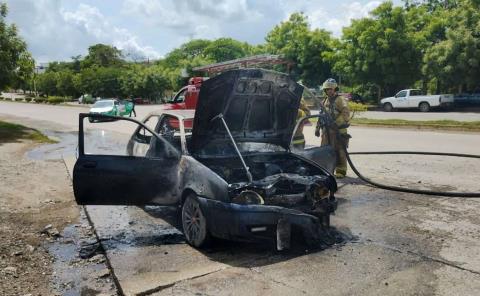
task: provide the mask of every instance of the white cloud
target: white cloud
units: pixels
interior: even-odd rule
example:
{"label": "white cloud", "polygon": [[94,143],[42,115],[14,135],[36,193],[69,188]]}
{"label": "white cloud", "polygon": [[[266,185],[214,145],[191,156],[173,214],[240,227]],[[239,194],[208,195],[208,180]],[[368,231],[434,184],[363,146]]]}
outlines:
{"label": "white cloud", "polygon": [[381,1],[371,1],[365,4],[356,1],[351,3],[337,4],[340,8],[339,12],[335,12],[329,7],[319,1],[313,1],[309,0],[305,1],[295,1],[281,0],[280,4],[286,13],[285,19],[293,12],[303,12],[308,18],[312,28],[322,28],[333,33],[334,36],[339,37],[342,31],[342,28],[350,25],[352,19],[356,19],[366,17],[368,17],[370,11],[372,10],[382,3]]}
{"label": "white cloud", "polygon": [[320,10],[322,13],[319,15],[312,14],[311,19],[312,27],[317,28],[323,28],[333,33],[333,36],[340,37],[342,32],[342,28],[350,25],[352,19],[357,19],[367,17],[369,16],[369,12],[382,3],[379,1],[371,1],[363,5],[359,2],[354,2],[346,4],[342,4],[341,13],[334,15],[328,14]]}
{"label": "white cloud", "polygon": [[160,56],[151,46],[141,46],[138,41],[137,37],[131,34],[128,30],[111,25],[97,8],[83,4],[80,4],[76,11],[60,11],[66,23],[71,25],[84,32],[90,36],[94,36],[97,41],[114,45],[118,48],[127,52],[132,55],[141,56],[148,58],[159,58]]}
{"label": "white cloud", "polygon": [[88,47],[97,43],[103,43],[113,45],[122,50],[125,49],[138,55],[153,58],[159,58],[160,54],[151,47],[141,45],[138,38],[125,29],[117,27],[109,23],[104,15],[95,7],[80,3],[76,10],[67,11],[61,7],[61,1],[37,0],[16,0],[7,2],[9,9],[9,16],[17,25],[20,34],[26,41],[35,59],[39,62],[58,60],[69,60],[71,56],[87,54]]}
{"label": "white cloud", "polygon": [[138,20],[146,25],[156,27],[160,30],[172,30],[178,34],[179,39],[200,38],[216,39],[225,35],[222,29],[228,24],[239,23],[243,21],[254,22],[262,17],[261,13],[249,7],[246,0],[186,0],[182,1],[168,0],[124,0],[122,7],[122,13],[124,16]]}
{"label": "white cloud", "polygon": [[229,37],[254,44],[263,43],[266,35],[274,26],[287,19],[291,13],[301,11],[307,15],[312,28],[322,28],[331,32],[338,38],[341,34],[342,27],[349,25],[352,18],[368,17],[368,13],[381,2],[374,0],[340,0],[335,3],[315,0],[126,0],[120,3],[115,0],[104,0],[96,2],[92,0],[4,0],[9,7],[8,20],[17,24],[21,36],[26,40],[30,50],[38,62],[57,60],[69,60],[71,56],[80,54],[85,55],[89,46],[98,43],[111,44],[133,56],[157,58],[185,42],[194,38],[213,39],[221,37]]}

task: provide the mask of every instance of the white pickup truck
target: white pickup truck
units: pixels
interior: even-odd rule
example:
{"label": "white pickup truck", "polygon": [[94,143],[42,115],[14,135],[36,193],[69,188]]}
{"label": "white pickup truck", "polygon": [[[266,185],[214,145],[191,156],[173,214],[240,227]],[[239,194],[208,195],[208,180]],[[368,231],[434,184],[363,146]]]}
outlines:
{"label": "white pickup truck", "polygon": [[440,107],[449,108],[453,106],[454,99],[453,95],[449,94],[433,95],[423,95],[421,90],[415,89],[408,89],[399,91],[394,97],[385,98],[381,100],[381,105],[385,111],[390,112],[394,109],[409,108],[418,108],[422,112],[428,112],[431,108],[436,107]]}

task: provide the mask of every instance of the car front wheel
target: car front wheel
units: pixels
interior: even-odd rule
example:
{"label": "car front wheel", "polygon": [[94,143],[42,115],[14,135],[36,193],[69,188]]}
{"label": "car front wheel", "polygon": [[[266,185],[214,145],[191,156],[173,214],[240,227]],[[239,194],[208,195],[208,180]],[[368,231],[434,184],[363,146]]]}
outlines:
{"label": "car front wheel", "polygon": [[194,194],[190,194],[192,195],[187,196],[182,208],[182,221],[183,231],[186,238],[187,243],[197,248],[201,248],[207,244],[210,238],[207,227],[207,221],[202,211],[199,203]]}
{"label": "car front wheel", "polygon": [[393,111],[393,106],[389,103],[385,103],[383,107],[384,111],[389,112]]}

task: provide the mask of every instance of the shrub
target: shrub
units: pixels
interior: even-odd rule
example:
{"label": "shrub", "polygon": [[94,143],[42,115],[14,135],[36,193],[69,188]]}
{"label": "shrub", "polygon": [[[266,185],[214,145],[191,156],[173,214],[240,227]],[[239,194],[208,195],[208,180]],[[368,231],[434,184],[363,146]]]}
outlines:
{"label": "shrub", "polygon": [[11,98],[5,98],[6,101],[13,101],[13,99]]}
{"label": "shrub", "polygon": [[0,96],[0,100],[4,100],[4,98]]}
{"label": "shrub", "polygon": [[30,97],[25,97],[25,101],[28,102],[32,101],[32,98]]}
{"label": "shrub", "polygon": [[54,96],[50,96],[47,100],[48,103],[51,104],[57,104],[62,103],[66,100],[62,97]]}
{"label": "shrub", "polygon": [[35,102],[38,103],[42,103],[46,102],[46,98],[42,97],[35,97]]}

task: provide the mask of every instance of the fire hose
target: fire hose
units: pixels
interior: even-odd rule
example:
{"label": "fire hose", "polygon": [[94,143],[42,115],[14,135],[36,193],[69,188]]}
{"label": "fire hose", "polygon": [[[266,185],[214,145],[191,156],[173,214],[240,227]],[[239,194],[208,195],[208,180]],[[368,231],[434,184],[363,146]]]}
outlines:
{"label": "fire hose", "polygon": [[344,144],[343,148],[346,153],[347,160],[354,173],[363,181],[371,185],[382,189],[401,192],[419,194],[440,196],[451,197],[474,198],[480,198],[480,193],[451,192],[445,192],[425,190],[405,188],[403,187],[387,185],[376,182],[362,175],[354,164],[349,155],[379,155],[383,154],[406,155],[423,155],[444,156],[448,156],[480,159],[480,155],[461,154],[453,153],[446,153],[424,152],[407,151],[371,152],[355,152],[349,153],[347,148]]}
{"label": "fire hose", "polygon": [[449,197],[474,198],[480,198],[480,192],[467,193],[465,192],[446,192],[427,190],[404,188],[404,187],[381,184],[370,179],[361,174],[351,159],[350,155],[418,155],[441,156],[461,157],[465,158],[480,159],[480,155],[463,154],[453,153],[428,152],[406,151],[385,151],[363,152],[348,152],[347,141],[343,141],[343,136],[339,131],[340,128],[345,128],[349,126],[337,127],[329,113],[327,112],[325,107],[321,103],[320,108],[320,113],[325,115],[323,118],[319,116],[317,123],[317,128],[325,128],[328,133],[333,130],[336,135],[337,143],[341,143],[342,147],[341,147],[345,152],[347,160],[354,173],[364,182],[375,187],[387,190],[409,193],[440,196]]}

